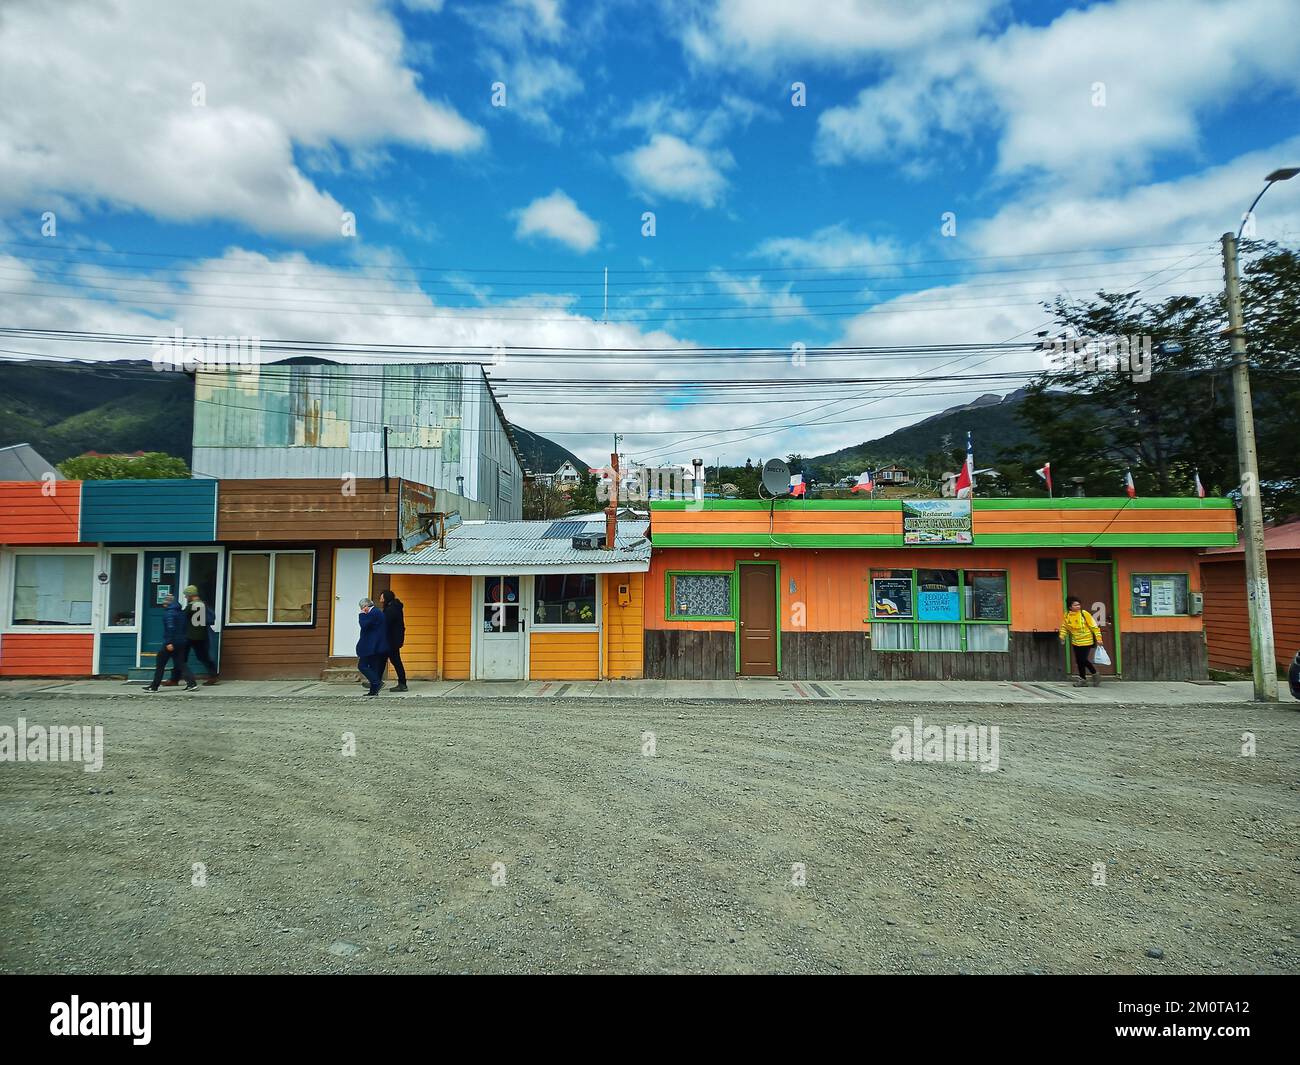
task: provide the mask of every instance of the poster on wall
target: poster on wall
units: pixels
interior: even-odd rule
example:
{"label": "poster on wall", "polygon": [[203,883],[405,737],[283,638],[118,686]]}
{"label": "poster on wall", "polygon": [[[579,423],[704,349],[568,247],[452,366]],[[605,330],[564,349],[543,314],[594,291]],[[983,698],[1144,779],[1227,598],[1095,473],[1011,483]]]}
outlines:
{"label": "poster on wall", "polygon": [[171,586],[168,584],[159,584],[156,589],[156,604],[162,604],[167,596],[171,594]]}
{"label": "poster on wall", "polygon": [[904,545],[968,545],[973,543],[971,508],[971,502],[967,499],[940,499],[936,500],[902,500]]}
{"label": "poster on wall", "polygon": [[159,583],[161,576],[161,558],[153,558],[151,566],[151,583]]}
{"label": "poster on wall", "polygon": [[875,578],[872,582],[873,615],[877,618],[911,619],[913,615],[912,598],[912,579],[908,578]]}
{"label": "poster on wall", "polygon": [[960,605],[956,571],[926,571],[935,574],[930,577],[921,577],[918,582],[917,597],[917,609],[919,621],[960,621]]}
{"label": "poster on wall", "polygon": [[1151,615],[1156,616],[1173,616],[1176,612],[1175,580],[1171,578],[1154,578],[1150,581],[1151,591]]}

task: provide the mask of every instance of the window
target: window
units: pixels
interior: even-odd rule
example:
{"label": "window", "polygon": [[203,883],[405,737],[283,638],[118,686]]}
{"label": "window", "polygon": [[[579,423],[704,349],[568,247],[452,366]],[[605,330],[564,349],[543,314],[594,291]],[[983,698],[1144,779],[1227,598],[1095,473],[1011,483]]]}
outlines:
{"label": "window", "polygon": [[230,570],[227,623],[231,625],[265,625],[270,624],[297,625],[312,624],[314,619],[314,585],[315,551],[270,551],[266,552],[231,552],[229,559]]}
{"label": "window", "polygon": [[95,572],[94,554],[21,554],[16,556],[11,618],[14,626],[90,626]]}
{"label": "window", "polygon": [[535,577],[533,609],[534,624],[538,626],[562,625],[567,626],[595,626],[597,621],[597,576],[593,574],[548,574]]}
{"label": "window", "polygon": [[732,620],[734,616],[732,600],[732,572],[704,573],[681,572],[669,572],[667,576],[667,620]]}
{"label": "window", "polygon": [[482,606],[484,632],[518,632],[520,628],[520,615],[519,579],[516,575],[504,577],[488,577],[484,579],[484,602]]}
{"label": "window", "polygon": [[107,627],[113,628],[134,628],[136,624],[136,611],[138,591],[139,556],[135,553],[110,553]]}
{"label": "window", "polygon": [[1009,603],[1006,571],[934,569],[872,571],[871,580],[872,649],[884,651],[982,651],[1005,652],[1009,650]]}
{"label": "window", "polygon": [[1134,574],[1131,579],[1132,603],[1133,616],[1179,616],[1188,614],[1189,578],[1187,574]]}

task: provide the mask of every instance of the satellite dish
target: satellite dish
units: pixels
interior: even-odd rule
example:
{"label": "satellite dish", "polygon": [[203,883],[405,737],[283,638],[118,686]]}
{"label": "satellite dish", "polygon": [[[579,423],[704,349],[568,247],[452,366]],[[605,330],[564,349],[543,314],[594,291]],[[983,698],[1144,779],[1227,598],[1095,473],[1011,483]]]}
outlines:
{"label": "satellite dish", "polygon": [[790,487],[790,471],[786,462],[775,458],[769,460],[764,464],[762,472],[762,487],[772,496],[789,495]]}

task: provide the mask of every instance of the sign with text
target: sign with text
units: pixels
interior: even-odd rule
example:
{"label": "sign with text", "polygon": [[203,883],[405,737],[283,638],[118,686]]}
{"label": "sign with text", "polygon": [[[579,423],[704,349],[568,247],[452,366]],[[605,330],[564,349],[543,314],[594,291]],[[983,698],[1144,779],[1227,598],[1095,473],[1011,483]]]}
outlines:
{"label": "sign with text", "polygon": [[971,502],[967,499],[940,499],[936,500],[902,500],[904,545],[968,545],[973,543],[971,508]]}
{"label": "sign with text", "polygon": [[910,576],[901,578],[876,578],[872,582],[873,615],[880,619],[911,619],[913,615],[912,593],[913,585]]}

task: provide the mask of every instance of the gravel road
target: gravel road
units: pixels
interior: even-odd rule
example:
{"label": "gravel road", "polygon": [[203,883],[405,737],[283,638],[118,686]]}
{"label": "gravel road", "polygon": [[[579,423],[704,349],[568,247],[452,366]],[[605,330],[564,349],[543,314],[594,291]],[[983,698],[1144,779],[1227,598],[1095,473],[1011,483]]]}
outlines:
{"label": "gravel road", "polygon": [[[172,691],[157,695],[0,697],[0,726],[103,725],[103,771],[88,774],[80,764],[0,762],[0,970],[7,972],[483,972],[1294,973],[1300,970],[1300,785],[1300,714],[1286,706],[1131,707],[633,702],[624,699],[260,701]],[[998,771],[967,762],[894,761],[891,730],[911,732],[917,715],[927,724],[998,726]],[[1243,733],[1254,734],[1255,755],[1243,756]]]}

